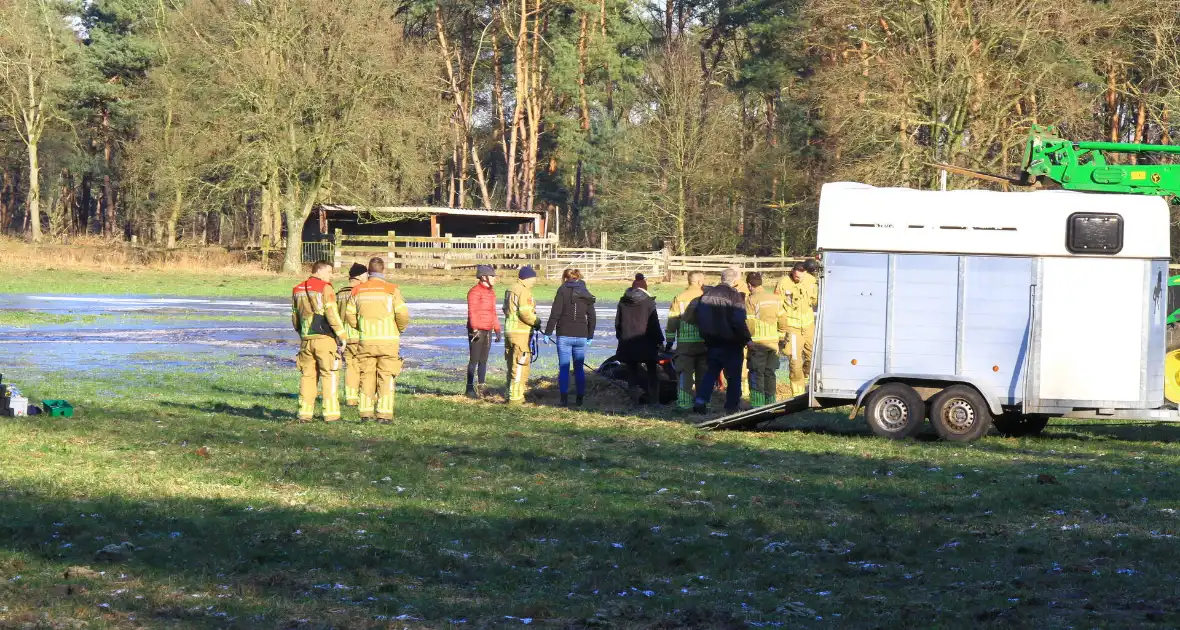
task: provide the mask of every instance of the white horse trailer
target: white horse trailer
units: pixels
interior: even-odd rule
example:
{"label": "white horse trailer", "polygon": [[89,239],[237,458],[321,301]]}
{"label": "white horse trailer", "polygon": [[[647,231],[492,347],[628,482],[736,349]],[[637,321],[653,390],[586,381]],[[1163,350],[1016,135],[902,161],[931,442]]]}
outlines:
{"label": "white horse trailer", "polygon": [[1161,197],[1067,192],[922,191],[833,182],[822,188],[817,239],[824,261],[809,403],[816,406],[853,401],[876,433],[891,437],[913,436],[927,418],[944,439],[973,440],[985,434],[994,421],[1004,433],[1025,434],[1040,431],[1049,417],[1175,419],[1175,412],[1164,407],[1165,306],[1169,256],[1169,208]]}
{"label": "white horse trailer", "polygon": [[1167,202],[1160,197],[1069,192],[924,191],[832,182],[822,187],[817,242],[823,260],[814,352],[808,395],[701,425],[713,428],[745,425],[802,409],[852,404],[852,418],[863,407],[868,424],[876,434],[901,439],[921,431],[927,417],[943,439],[967,441],[981,437],[994,425],[1008,436],[1040,432],[1050,417],[1175,420],[1177,412],[1164,406],[1165,329],[1170,220]]}

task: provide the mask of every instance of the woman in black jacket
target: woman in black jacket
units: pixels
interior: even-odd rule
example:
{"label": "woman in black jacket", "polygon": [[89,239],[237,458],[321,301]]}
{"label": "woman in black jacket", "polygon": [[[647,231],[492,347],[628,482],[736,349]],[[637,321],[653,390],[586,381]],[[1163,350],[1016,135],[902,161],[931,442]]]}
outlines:
{"label": "woman in black jacket", "polygon": [[596,299],[588,290],[578,269],[565,269],[562,277],[563,283],[557,291],[545,330],[546,339],[552,344],[555,329],[557,334],[556,342],[559,360],[559,385],[561,405],[568,406],[569,373],[572,362],[576,386],[576,405],[581,406],[584,400],[585,386],[584,362],[586,348],[591,345],[596,323],[594,306]]}
{"label": "woman in black jacket", "polygon": [[617,359],[628,367],[629,382],[632,387],[641,386],[638,367],[642,364],[648,372],[646,386],[648,401],[652,404],[659,404],[658,358],[659,350],[665,341],[657,313],[655,299],[647,291],[647,284],[643,274],[637,274],[631,288],[626,291],[618,304],[615,321],[616,337],[618,341]]}

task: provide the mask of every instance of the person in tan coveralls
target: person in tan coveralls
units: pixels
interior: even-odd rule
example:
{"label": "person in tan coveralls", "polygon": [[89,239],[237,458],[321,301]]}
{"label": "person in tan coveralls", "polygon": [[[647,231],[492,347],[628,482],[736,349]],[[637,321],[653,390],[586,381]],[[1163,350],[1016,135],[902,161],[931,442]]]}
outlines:
{"label": "person in tan coveralls", "polygon": [[748,346],[749,384],[749,399],[753,408],[775,403],[777,386],[776,371],[779,366],[779,348],[788,331],[789,315],[784,296],[764,290],[762,274],[754,272],[747,275],[747,283],[751,291],[746,299],[747,324],[751,335],[751,341]]}
{"label": "person in tan coveralls", "polygon": [[529,343],[533,331],[540,328],[541,322],[536,313],[536,303],[532,293],[532,288],[536,283],[536,273],[531,266],[523,266],[518,273],[518,282],[506,290],[502,309],[505,317],[505,322],[503,327],[505,340],[505,355],[508,371],[508,404],[523,404],[532,358]]}
{"label": "person in tan coveralls", "polygon": [[409,311],[397,285],[384,280],[385,264],[382,258],[372,258],[368,266],[368,279],[352,289],[353,300],[347,305],[344,316],[349,325],[358,330],[361,372],[361,388],[358,408],[362,423],[374,418],[374,407],[377,421],[386,424],[391,423],[394,415],[395,383],[404,363],[400,356],[400,337],[410,322]]}
{"label": "person in tan coveralls", "polygon": [[788,360],[792,396],[798,396],[806,393],[808,385],[808,373],[810,369],[815,318],[813,308],[817,296],[810,292],[803,277],[808,275],[801,264],[797,264],[788,275],[783,277],[776,286],[775,293],[784,297],[787,305],[788,319],[788,332],[783,344],[783,351]]}
{"label": "person in tan coveralls", "polygon": [[704,273],[700,271],[690,271],[687,276],[688,287],[674,298],[670,307],[666,327],[667,352],[672,350],[674,343],[676,351],[674,366],[678,376],[677,406],[680,410],[687,411],[692,409],[696,383],[704,378],[707,368],[707,349],[691,313],[703,292]]}
{"label": "person in tan coveralls", "polygon": [[298,418],[299,422],[310,422],[314,415],[317,395],[322,388],[323,419],[328,422],[339,420],[340,414],[337,374],[340,367],[340,346],[345,343],[346,333],[336,302],[336,295],[331,284],[332,264],[321,261],[312,265],[312,276],[294,287],[292,293],[292,324],[301,339],[296,364],[301,373]]}
{"label": "person in tan coveralls", "polygon": [[[360,359],[359,332],[345,321],[346,341],[344,352],[345,365],[344,388],[345,405],[354,407],[359,405],[360,379]],[[343,314],[352,300],[352,289],[367,280],[367,266],[355,262],[349,270],[349,286],[337,292],[337,303],[339,311]]]}

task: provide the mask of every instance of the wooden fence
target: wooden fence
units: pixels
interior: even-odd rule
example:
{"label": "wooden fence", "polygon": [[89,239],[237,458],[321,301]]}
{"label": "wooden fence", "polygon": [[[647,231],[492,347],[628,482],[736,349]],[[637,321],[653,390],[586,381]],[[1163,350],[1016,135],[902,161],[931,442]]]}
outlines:
{"label": "wooden fence", "polygon": [[731,266],[739,268],[742,272],[755,271],[784,275],[800,259],[792,258],[717,255],[703,256],[676,256],[668,250],[640,252],[629,252],[595,248],[559,248],[556,236],[538,237],[527,235],[499,235],[468,237],[430,237],[398,236],[395,231],[379,236],[345,235],[338,229],[329,244],[336,268],[356,262],[367,262],[370,257],[381,256],[394,269],[447,271],[470,268],[478,264],[488,264],[501,268],[516,268],[531,264],[544,276],[557,279],[565,268],[578,268],[588,280],[629,280],[640,272],[654,279],[667,278],[696,270],[716,274]]}
{"label": "wooden fence", "polygon": [[382,256],[396,269],[433,269],[448,270],[471,267],[480,264],[489,264],[499,267],[517,267],[525,265],[542,265],[544,260],[551,258],[557,246],[557,237],[536,237],[529,235],[501,235],[466,237],[425,237],[399,236],[392,231],[383,236],[348,236],[337,230],[333,237],[334,261],[337,267],[354,262],[366,262],[371,257]]}

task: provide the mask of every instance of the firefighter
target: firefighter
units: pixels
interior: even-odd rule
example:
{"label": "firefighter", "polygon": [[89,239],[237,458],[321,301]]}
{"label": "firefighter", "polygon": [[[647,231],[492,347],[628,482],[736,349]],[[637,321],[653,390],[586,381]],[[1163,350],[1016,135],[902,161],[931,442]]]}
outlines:
{"label": "firefighter", "polygon": [[707,368],[707,356],[705,344],[696,325],[687,321],[694,319],[690,312],[696,308],[698,299],[703,295],[704,272],[692,271],[687,276],[688,288],[677,295],[671,303],[666,328],[667,347],[665,351],[671,352],[675,344],[676,354],[674,360],[674,366],[678,376],[677,407],[684,412],[692,409],[695,392],[695,384],[703,379]]}
{"label": "firefighter", "polygon": [[809,379],[813,357],[816,310],[818,306],[819,293],[818,282],[818,264],[815,259],[808,259],[803,262],[804,272],[800,276],[800,283],[805,289],[807,304],[803,319],[803,329],[802,368],[806,379]]}
{"label": "firefighter", "polygon": [[508,371],[508,404],[523,404],[532,357],[530,346],[530,339],[534,331],[540,328],[540,320],[536,313],[536,304],[532,294],[532,288],[537,282],[537,273],[527,264],[518,271],[518,282],[506,290],[503,301],[505,349],[505,355]]}
{"label": "firefighter", "polygon": [[806,289],[801,283],[804,272],[802,264],[797,264],[788,275],[783,277],[776,285],[775,293],[783,297],[786,302],[788,331],[782,345],[783,354],[787,357],[792,396],[799,396],[807,391],[807,373],[804,369],[804,352],[810,345],[809,331],[806,326],[810,314],[811,335],[814,329],[814,315],[811,309]]}
{"label": "firefighter", "polygon": [[322,390],[322,409],[324,421],[329,422],[340,420],[340,409],[337,378],[340,365],[340,351],[346,340],[346,332],[336,302],[336,295],[330,282],[333,269],[330,263],[322,261],[312,264],[312,276],[294,287],[292,293],[292,323],[301,340],[296,362],[301,374],[299,397],[298,421],[304,423],[313,419],[318,390]]}
{"label": "firefighter", "polygon": [[777,381],[775,373],[779,365],[779,352],[780,342],[789,331],[788,311],[784,297],[765,290],[763,286],[763,279],[760,273],[752,272],[747,275],[746,281],[751,291],[746,300],[747,323],[751,336],[747,351],[749,370],[749,400],[754,408],[776,402]]}
{"label": "firefighter", "polygon": [[[344,352],[345,367],[344,386],[344,397],[346,406],[356,407],[359,403],[360,381],[359,332],[345,321],[344,326],[346,333],[346,344]],[[352,288],[366,281],[368,277],[368,271],[366,266],[355,262],[349,270],[349,287],[339,290],[336,295],[339,313],[344,313],[352,300]]]}
{"label": "firefighter", "polygon": [[400,337],[410,322],[409,311],[398,286],[385,279],[385,262],[378,257],[370,259],[367,280],[352,288],[352,299],[344,314],[349,324],[358,330],[361,373],[361,389],[358,404],[361,422],[372,420],[375,416],[378,423],[391,424],[394,414],[396,380],[403,366],[399,347]]}

